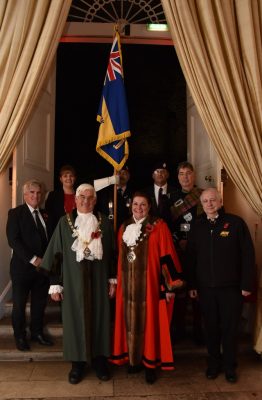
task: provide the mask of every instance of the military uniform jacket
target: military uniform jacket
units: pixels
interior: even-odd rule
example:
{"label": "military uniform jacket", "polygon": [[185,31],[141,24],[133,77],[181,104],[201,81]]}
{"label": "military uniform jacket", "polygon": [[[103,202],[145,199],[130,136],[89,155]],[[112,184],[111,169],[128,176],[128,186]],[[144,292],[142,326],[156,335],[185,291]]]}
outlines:
{"label": "military uniform jacket", "polygon": [[189,192],[184,192],[181,188],[176,190],[174,196],[175,196],[174,201],[172,205],[171,210],[173,221],[175,241],[178,245],[180,240],[187,240],[191,225],[194,219],[203,212],[202,206],[200,201],[200,197],[202,189],[195,187]]}
{"label": "military uniform jacket", "polygon": [[174,187],[168,184],[167,187],[167,193],[163,195],[163,208],[161,214],[160,212],[156,201],[154,189],[154,185],[151,186],[143,190],[147,193],[151,200],[151,208],[150,213],[155,216],[162,218],[167,224],[172,234],[173,230],[173,224],[171,212],[171,206],[173,205],[175,198],[175,191]]}

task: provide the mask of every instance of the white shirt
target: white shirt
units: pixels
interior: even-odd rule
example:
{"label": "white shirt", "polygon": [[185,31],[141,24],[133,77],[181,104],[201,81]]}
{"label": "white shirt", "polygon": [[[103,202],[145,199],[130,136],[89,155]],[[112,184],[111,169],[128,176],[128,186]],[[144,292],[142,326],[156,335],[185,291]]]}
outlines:
{"label": "white shirt", "polygon": [[154,185],[154,189],[155,197],[157,205],[158,205],[159,189],[162,188],[162,194],[167,194],[167,182],[165,185],[161,187],[156,185],[155,183]]}
{"label": "white shirt", "polygon": [[[26,203],[30,211],[35,222],[36,223],[34,212],[36,210],[38,211],[39,218],[45,230],[46,234],[47,234],[46,230],[46,226],[40,211],[39,212],[39,208],[36,208],[36,209],[30,206],[28,203]],[[34,263],[37,258],[37,256],[35,256],[29,261],[31,264],[35,264]]]}

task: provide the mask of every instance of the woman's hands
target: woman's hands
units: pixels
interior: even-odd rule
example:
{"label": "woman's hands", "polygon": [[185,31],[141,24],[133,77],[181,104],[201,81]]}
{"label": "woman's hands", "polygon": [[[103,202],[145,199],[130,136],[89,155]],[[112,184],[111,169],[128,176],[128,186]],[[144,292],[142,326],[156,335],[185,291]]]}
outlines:
{"label": "woman's hands", "polygon": [[166,295],[166,300],[168,303],[173,299],[175,298],[175,292],[167,292]]}

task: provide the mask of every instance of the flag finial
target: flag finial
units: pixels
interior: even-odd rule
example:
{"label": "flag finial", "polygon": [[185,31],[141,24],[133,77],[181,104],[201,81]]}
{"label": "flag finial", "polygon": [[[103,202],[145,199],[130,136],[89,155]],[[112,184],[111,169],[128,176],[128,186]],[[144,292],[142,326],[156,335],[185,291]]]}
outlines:
{"label": "flag finial", "polygon": [[125,34],[125,28],[128,24],[129,25],[128,21],[124,19],[118,19],[115,25],[114,26],[114,32],[116,32],[120,35],[121,34]]}

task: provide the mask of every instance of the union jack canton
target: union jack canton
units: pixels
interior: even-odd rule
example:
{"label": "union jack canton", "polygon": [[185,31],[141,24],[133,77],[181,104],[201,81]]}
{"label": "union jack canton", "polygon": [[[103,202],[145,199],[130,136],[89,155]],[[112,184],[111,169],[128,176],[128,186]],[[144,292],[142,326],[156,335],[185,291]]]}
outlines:
{"label": "union jack canton", "polygon": [[129,125],[129,120],[126,97],[124,85],[122,63],[122,58],[119,33],[116,32],[111,50],[105,79],[99,108],[97,116],[97,119],[100,124],[97,143],[96,147],[96,151],[112,165],[118,171],[123,167],[128,157],[129,152],[128,147],[127,137],[131,136]]}

